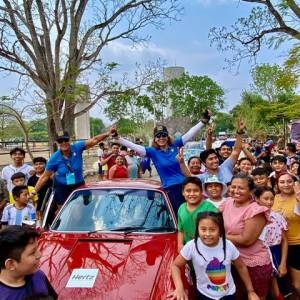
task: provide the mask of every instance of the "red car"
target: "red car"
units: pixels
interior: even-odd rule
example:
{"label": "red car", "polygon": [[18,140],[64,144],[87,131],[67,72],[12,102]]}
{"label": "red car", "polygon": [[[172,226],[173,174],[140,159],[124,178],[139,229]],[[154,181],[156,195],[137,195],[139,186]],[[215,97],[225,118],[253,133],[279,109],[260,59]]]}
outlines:
{"label": "red car", "polygon": [[[73,192],[53,222],[48,231],[43,232],[39,242],[39,248],[42,254],[41,263],[41,268],[45,273],[61,299],[112,300],[154,299],[158,300],[165,299],[174,288],[171,277],[171,265],[177,254],[177,223],[167,195],[161,188],[158,182],[150,180],[114,180],[112,181],[104,181],[85,185]],[[48,212],[46,208],[46,220]]]}

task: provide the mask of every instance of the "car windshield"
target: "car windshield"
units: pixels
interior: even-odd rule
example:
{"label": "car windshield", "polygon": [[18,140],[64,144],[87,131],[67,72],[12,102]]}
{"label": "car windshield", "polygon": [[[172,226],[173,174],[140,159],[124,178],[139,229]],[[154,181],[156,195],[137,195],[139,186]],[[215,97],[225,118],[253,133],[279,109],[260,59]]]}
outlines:
{"label": "car windshield", "polygon": [[80,190],[75,192],[61,211],[51,227],[52,230],[68,232],[73,231],[79,232],[108,231],[115,231],[136,228],[134,231],[143,231],[148,232],[152,230],[155,232],[164,231],[175,231],[175,224],[168,207],[164,196],[162,192],[151,190],[127,189],[91,189],[89,190]]}

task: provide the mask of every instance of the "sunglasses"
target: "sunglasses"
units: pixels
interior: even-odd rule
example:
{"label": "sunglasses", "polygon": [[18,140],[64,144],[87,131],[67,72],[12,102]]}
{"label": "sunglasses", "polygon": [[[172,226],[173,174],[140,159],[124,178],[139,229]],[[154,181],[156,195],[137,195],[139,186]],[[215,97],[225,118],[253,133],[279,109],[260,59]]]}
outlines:
{"label": "sunglasses", "polygon": [[168,134],[164,133],[159,133],[154,137],[159,138],[164,138],[168,137]]}
{"label": "sunglasses", "polygon": [[58,138],[57,141],[58,144],[62,144],[64,142],[69,142],[69,138]]}

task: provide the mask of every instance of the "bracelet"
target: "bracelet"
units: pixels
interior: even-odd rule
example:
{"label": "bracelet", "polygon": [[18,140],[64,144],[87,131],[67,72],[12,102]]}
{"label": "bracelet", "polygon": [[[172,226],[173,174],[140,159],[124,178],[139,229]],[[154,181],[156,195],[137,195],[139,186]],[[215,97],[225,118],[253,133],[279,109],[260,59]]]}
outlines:
{"label": "bracelet", "polygon": [[205,118],[201,119],[201,122],[206,125],[207,124],[209,123],[210,119],[203,119]]}

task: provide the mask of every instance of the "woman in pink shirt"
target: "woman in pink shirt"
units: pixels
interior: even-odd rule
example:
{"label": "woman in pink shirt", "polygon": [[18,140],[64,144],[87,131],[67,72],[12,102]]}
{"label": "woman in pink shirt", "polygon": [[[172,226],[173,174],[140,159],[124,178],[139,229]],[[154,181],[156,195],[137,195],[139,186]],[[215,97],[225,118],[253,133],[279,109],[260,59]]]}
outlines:
{"label": "woman in pink shirt", "polygon": [[[248,269],[255,292],[261,299],[265,299],[268,293],[271,284],[272,266],[268,250],[264,244],[261,235],[264,227],[268,222],[269,208],[258,205],[253,199],[252,192],[254,185],[252,178],[242,173],[239,173],[232,178],[231,185],[232,198],[228,198],[220,208],[223,213],[226,234],[226,238],[230,240],[239,250],[242,258]],[[241,294],[237,289],[238,299],[246,299]],[[236,287],[241,286],[239,283]]]}

